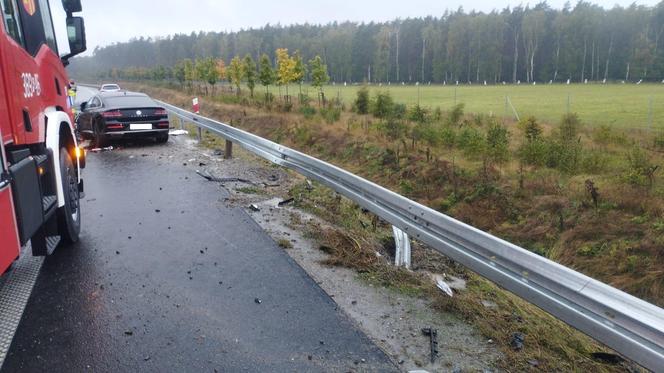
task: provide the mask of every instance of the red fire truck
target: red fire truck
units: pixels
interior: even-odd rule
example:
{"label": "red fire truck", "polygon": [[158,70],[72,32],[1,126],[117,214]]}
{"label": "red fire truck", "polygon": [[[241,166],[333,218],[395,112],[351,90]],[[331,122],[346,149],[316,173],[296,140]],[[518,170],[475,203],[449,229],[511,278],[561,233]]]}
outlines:
{"label": "red fire truck", "polygon": [[61,0],[67,16],[66,23],[70,54],[59,56],[49,0],[0,0],[2,15],[0,30],[0,263],[0,274],[4,273],[18,257],[21,249],[30,241],[33,255],[50,255],[60,241],[76,242],[79,237],[81,218],[79,200],[84,189],[80,171],[85,165],[85,153],[78,146],[74,131],[71,105],[68,99],[69,81],[65,68],[70,58],[86,50],[85,32],[83,19],[72,14],[82,11],[80,0]]}

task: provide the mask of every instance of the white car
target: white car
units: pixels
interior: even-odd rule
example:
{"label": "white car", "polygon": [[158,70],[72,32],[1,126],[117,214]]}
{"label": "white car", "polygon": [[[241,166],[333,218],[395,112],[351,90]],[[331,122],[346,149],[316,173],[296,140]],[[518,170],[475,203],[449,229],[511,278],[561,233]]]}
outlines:
{"label": "white car", "polygon": [[122,90],[118,84],[103,84],[100,89],[100,92],[117,92]]}

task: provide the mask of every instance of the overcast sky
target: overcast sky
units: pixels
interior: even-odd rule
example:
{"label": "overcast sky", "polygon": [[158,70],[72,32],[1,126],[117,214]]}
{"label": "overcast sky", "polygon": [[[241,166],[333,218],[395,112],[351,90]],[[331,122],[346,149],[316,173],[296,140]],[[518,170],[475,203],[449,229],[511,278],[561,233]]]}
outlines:
{"label": "overcast sky", "polygon": [[[189,33],[193,31],[235,31],[252,27],[256,28],[266,24],[325,23],[333,21],[384,21],[398,18],[417,17],[430,15],[439,16],[447,9],[455,10],[462,5],[466,11],[474,9],[484,11],[522,4],[535,4],[540,1],[496,0],[364,0],[306,1],[300,0],[200,0],[193,1],[175,0],[115,0],[111,1],[83,0],[83,13],[86,23],[89,50],[115,42],[126,41],[133,37],[146,36],[164,36],[177,33]],[[60,0],[51,0],[61,53],[67,51],[64,15]],[[624,6],[631,4],[634,0],[597,0],[592,2],[608,8],[616,4]],[[549,0],[549,4],[556,9],[562,7],[566,0]],[[659,0],[640,0],[636,4],[655,5]]]}

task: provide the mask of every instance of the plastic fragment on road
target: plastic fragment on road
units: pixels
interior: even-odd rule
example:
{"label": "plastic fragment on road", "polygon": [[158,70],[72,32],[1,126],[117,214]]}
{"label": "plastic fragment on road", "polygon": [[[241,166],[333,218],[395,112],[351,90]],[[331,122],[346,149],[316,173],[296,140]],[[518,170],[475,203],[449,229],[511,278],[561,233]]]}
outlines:
{"label": "plastic fragment on road", "polygon": [[187,130],[183,130],[181,129],[179,130],[173,130],[169,132],[169,135],[173,136],[188,135],[189,132]]}
{"label": "plastic fragment on road", "polygon": [[451,287],[441,278],[438,278],[436,281],[436,286],[442,291],[451,297],[453,297],[453,291]]}
{"label": "plastic fragment on road", "polygon": [[283,200],[278,203],[279,208],[280,207],[291,203],[294,202],[294,198],[290,198]]}
{"label": "plastic fragment on road", "polygon": [[221,178],[213,176],[206,171],[204,171],[196,170],[196,173],[200,176],[204,178],[209,181],[220,182],[220,183],[235,182],[254,184],[249,180],[244,179],[240,178],[230,177],[232,178]]}
{"label": "plastic fragment on road", "polygon": [[403,231],[397,227],[393,226],[393,231],[395,243],[395,265],[400,267],[404,267],[409,269],[411,265],[411,249],[410,240],[407,234]]}
{"label": "plastic fragment on road", "polygon": [[89,150],[90,152],[94,152],[94,153],[110,151],[114,150],[114,147],[112,146],[107,146],[109,147],[99,148],[94,148]]}

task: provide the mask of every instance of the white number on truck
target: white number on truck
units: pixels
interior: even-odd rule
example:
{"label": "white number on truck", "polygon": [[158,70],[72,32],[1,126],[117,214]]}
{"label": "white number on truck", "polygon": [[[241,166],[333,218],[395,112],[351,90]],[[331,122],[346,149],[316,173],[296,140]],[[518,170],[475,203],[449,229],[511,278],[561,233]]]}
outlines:
{"label": "white number on truck", "polygon": [[41,96],[41,86],[39,81],[39,77],[37,74],[23,73],[22,72],[21,76],[23,80],[24,92],[24,98],[31,98],[35,96]]}

